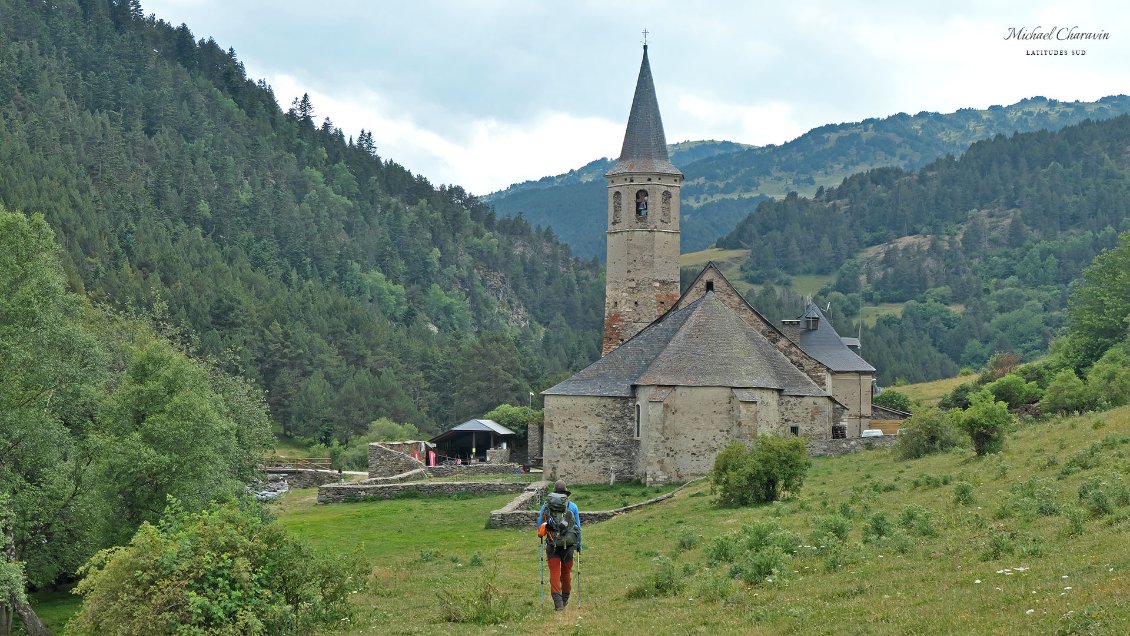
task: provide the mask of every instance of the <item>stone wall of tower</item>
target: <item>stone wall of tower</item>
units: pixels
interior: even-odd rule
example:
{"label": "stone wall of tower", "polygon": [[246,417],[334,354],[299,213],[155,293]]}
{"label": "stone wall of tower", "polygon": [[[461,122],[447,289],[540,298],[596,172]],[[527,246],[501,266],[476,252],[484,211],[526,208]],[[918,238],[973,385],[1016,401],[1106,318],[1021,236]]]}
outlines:
{"label": "stone wall of tower", "polygon": [[[609,176],[605,316],[602,356],[629,339],[671,308],[680,296],[678,257],[680,253],[680,199],[681,175],[653,173],[634,173]],[[646,193],[646,214],[639,214],[637,203],[642,193]]]}

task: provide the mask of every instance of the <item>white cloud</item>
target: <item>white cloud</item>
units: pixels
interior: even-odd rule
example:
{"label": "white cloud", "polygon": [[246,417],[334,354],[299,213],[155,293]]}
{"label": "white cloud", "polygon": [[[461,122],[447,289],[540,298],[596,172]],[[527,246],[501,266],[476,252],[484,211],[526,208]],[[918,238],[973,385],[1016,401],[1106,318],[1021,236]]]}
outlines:
{"label": "white cloud", "polygon": [[363,129],[371,131],[379,154],[395,161],[439,184],[451,183],[460,185],[475,194],[485,194],[504,188],[514,182],[566,172],[599,157],[602,147],[607,155],[617,154],[624,125],[593,117],[579,117],[559,112],[542,112],[527,121],[505,122],[494,119],[478,119],[467,122],[456,136],[442,134],[399,112],[376,92],[365,90],[347,90],[348,95],[329,94],[307,88],[297,79],[287,74],[267,78],[285,110],[294,97],[309,93],[319,124],[326,115],[349,136],[355,136]]}
{"label": "white cloud", "polygon": [[674,118],[680,131],[679,139],[669,138],[668,141],[708,139],[722,139],[758,145],[781,144],[794,138],[807,130],[804,126],[797,122],[792,107],[783,101],[772,101],[751,105],[735,104],[684,93],[676,99]]}

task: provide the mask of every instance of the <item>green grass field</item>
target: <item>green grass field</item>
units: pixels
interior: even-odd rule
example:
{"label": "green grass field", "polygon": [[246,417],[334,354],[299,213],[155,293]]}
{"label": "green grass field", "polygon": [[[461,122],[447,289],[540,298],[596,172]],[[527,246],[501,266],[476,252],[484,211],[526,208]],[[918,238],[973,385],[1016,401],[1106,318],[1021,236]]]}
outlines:
{"label": "green grass field", "polygon": [[[686,488],[669,501],[583,529],[585,550],[577,566],[581,607],[557,613],[540,605],[538,548],[532,530],[486,530],[487,513],[507,503],[509,495],[470,498],[414,499],[316,506],[313,490],[293,491],[274,507],[283,525],[320,548],[371,565],[371,586],[354,596],[359,613],[343,634],[509,633],[636,634],[1130,634],[1130,497],[1125,482],[1130,471],[1130,408],[1022,425],[1000,455],[978,459],[968,449],[911,461],[898,461],[886,449],[814,461],[803,490],[790,500],[767,506],[735,510],[717,508],[705,482]],[[709,565],[709,542],[746,524],[769,520],[794,533],[800,548],[770,582],[751,585],[730,580],[728,564]],[[847,540],[839,552],[823,553],[810,536],[817,520],[836,512],[851,520]],[[446,619],[452,606],[472,607],[489,599],[502,618],[498,624],[449,623]],[[664,561],[674,595],[640,598],[628,591],[653,578]],[[899,519],[911,505],[929,520],[925,537],[900,528]],[[887,527],[889,537],[865,543],[865,528]],[[585,505],[583,487],[573,489],[584,508],[602,507],[595,498]],[[44,613],[65,614],[49,602],[41,604]],[[1040,498],[1024,498],[1025,482]],[[1091,486],[1086,500],[1078,495],[1085,482]]]}
{"label": "green grass field", "polygon": [[929,405],[935,405],[948,393],[961,384],[973,381],[977,376],[967,375],[915,384],[892,387],[896,391],[905,395],[911,399]]}
{"label": "green grass field", "polygon": [[[765,507],[735,510],[716,508],[705,484],[690,487],[668,502],[584,529],[585,550],[578,565],[582,606],[558,614],[540,606],[537,552],[532,532],[482,529],[488,511],[505,503],[507,496],[468,499],[416,500],[316,506],[311,491],[290,494],[279,507],[280,521],[297,534],[344,555],[358,553],[373,564],[372,589],[356,596],[362,611],[351,633],[423,634],[456,629],[461,633],[708,634],[1008,634],[1065,633],[1123,634],[1130,630],[1130,602],[1125,595],[1130,567],[1130,506],[1115,504],[1105,515],[1086,514],[1077,493],[1085,479],[1103,475],[1111,482],[1130,471],[1130,407],[1114,411],[1029,425],[1014,433],[1002,455],[978,460],[967,450],[910,461],[898,461],[886,450],[815,460],[804,490],[790,501]],[[827,558],[812,548],[801,548],[775,583],[751,586],[727,582],[727,566],[708,566],[706,547],[711,540],[755,521],[773,520],[808,544],[814,520],[835,510],[850,513],[851,527],[842,567],[828,570]],[[498,625],[448,624],[438,592],[445,588],[467,596],[493,589],[497,602],[517,613]],[[927,510],[937,536],[863,543],[863,530],[879,512],[893,524],[911,504]],[[653,575],[661,558],[672,559],[683,587],[676,595],[656,598],[629,598],[628,590]],[[1034,517],[1008,493],[1035,476],[1061,512]],[[954,503],[958,482],[970,484],[971,503]]]}

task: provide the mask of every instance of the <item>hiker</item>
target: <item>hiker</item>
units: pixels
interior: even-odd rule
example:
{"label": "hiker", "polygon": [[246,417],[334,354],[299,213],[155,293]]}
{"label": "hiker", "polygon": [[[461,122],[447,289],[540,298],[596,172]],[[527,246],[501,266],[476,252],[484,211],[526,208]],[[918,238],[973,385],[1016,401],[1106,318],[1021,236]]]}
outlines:
{"label": "hiker", "polygon": [[579,511],[575,503],[568,499],[570,493],[564,480],[559,480],[555,483],[554,492],[550,494],[539,512],[537,523],[539,537],[543,538],[546,546],[545,553],[549,565],[551,594],[556,610],[563,610],[567,606],[571,592],[571,571],[573,564],[574,551],[581,553],[581,532]]}

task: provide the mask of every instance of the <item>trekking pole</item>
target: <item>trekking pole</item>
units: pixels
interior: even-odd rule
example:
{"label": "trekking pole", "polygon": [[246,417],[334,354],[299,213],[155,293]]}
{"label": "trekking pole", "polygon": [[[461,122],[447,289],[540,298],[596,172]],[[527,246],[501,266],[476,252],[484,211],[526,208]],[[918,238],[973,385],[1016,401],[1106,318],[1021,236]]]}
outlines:
{"label": "trekking pole", "polygon": [[576,561],[577,571],[577,589],[576,593],[577,601],[577,608],[580,609],[581,605],[580,582],[580,576],[581,570],[579,562],[579,551],[574,556]]}
{"label": "trekking pole", "polygon": [[545,585],[544,576],[544,551],[542,548],[543,540],[539,537],[537,548],[538,552],[540,584],[540,602],[542,607],[544,608],[544,602],[545,598],[544,589]]}

